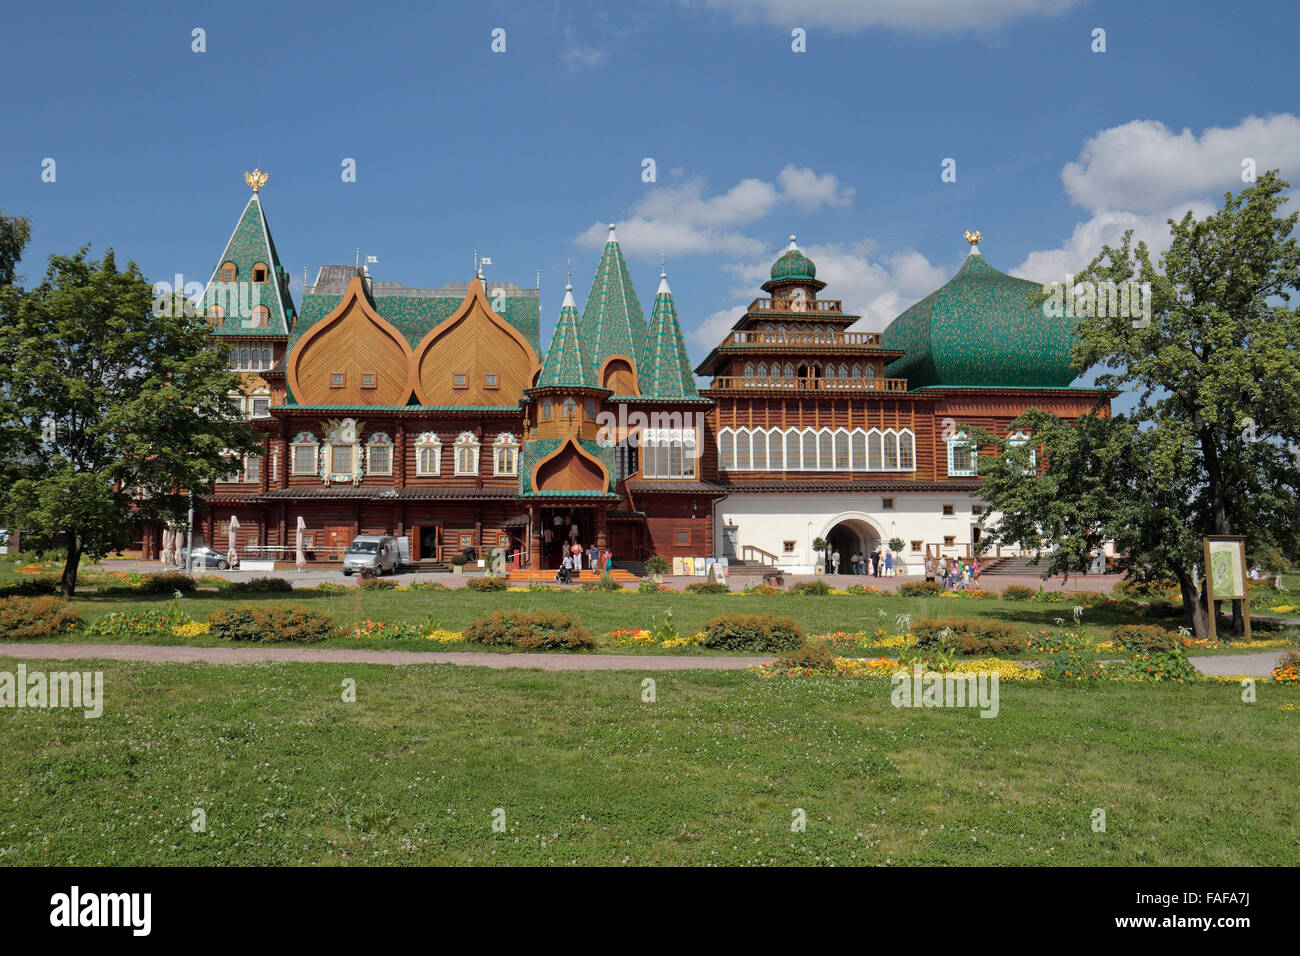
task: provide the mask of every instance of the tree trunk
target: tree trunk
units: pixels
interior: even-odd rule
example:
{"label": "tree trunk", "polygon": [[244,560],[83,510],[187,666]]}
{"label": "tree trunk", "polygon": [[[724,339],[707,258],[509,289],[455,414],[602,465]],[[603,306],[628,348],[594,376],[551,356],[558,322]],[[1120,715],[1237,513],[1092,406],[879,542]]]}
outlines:
{"label": "tree trunk", "polygon": [[79,565],[82,553],[83,545],[82,537],[79,532],[70,532],[67,557],[61,580],[61,594],[66,600],[74,597]]}
{"label": "tree trunk", "polygon": [[[1232,632],[1234,636],[1244,636],[1245,631],[1243,609],[1243,601],[1234,600],[1232,603]],[[1250,599],[1247,596],[1246,600]]]}
{"label": "tree trunk", "polygon": [[1204,638],[1209,636],[1209,620],[1203,596],[1197,592],[1196,583],[1183,572],[1179,571],[1176,575],[1179,583],[1183,603],[1185,622],[1196,638]]}

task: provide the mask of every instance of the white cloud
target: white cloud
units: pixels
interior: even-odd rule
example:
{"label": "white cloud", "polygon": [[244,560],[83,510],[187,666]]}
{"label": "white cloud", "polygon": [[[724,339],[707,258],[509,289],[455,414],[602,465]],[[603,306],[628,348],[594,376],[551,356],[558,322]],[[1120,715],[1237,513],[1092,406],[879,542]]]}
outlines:
{"label": "white cloud", "polygon": [[[841,186],[835,175],[789,165],[780,171],[774,183],[754,178],[744,179],[723,193],[709,196],[703,179],[695,176],[682,182],[653,188],[618,224],[619,243],[631,254],[656,254],[661,250],[670,255],[712,253],[754,257],[768,247],[766,243],[744,234],[740,229],[764,218],[784,203],[798,205],[805,213],[829,206],[844,207],[851,205],[854,190]],[[606,242],[607,225],[595,222],[575,239],[581,245],[598,248]]]}
{"label": "white cloud", "polygon": [[707,7],[727,13],[740,22],[762,21],[786,28],[798,26],[824,29],[837,33],[854,33],[874,27],[929,33],[991,30],[1021,17],[1059,14],[1076,4],[1079,0],[703,0]]}
{"label": "white cloud", "polygon": [[1064,166],[1061,179],[1074,203],[1088,210],[1117,209],[1152,212],[1192,198],[1216,198],[1224,192],[1242,189],[1243,159],[1254,159],[1258,173],[1277,167],[1293,175],[1296,157],[1300,155],[1300,118],[1290,113],[1264,117],[1249,116],[1232,128],[1208,128],[1198,137],[1187,128],[1176,134],[1159,121],[1139,120],[1101,131],[1086,142],[1077,160]]}
{"label": "white cloud", "polygon": [[714,313],[702,321],[685,333],[687,338],[707,349],[717,345],[745,312],[745,308],[737,306]]}
{"label": "white cloud", "polygon": [[562,60],[570,70],[577,70],[602,66],[608,59],[608,52],[577,42],[572,28],[566,28],[564,32],[565,41],[560,55]]}

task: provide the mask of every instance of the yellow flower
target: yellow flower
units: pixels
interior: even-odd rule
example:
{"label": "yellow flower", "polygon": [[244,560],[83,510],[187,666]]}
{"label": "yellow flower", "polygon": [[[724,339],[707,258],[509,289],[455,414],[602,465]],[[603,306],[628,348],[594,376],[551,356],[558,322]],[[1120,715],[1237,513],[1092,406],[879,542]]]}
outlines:
{"label": "yellow flower", "polygon": [[441,643],[454,643],[462,641],[463,637],[462,633],[439,628],[436,628],[423,635],[426,639]]}

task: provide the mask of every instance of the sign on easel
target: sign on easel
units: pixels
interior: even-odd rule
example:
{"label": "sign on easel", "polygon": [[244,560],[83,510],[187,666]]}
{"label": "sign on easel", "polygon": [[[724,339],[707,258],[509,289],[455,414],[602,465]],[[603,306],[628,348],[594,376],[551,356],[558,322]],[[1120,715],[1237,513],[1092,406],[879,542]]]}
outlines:
{"label": "sign on easel", "polygon": [[1207,605],[1209,616],[1210,640],[1216,639],[1216,621],[1215,602],[1219,600],[1241,600],[1246,640],[1251,640],[1251,631],[1244,548],[1244,536],[1232,535],[1207,536],[1204,540],[1204,566],[1206,573]]}

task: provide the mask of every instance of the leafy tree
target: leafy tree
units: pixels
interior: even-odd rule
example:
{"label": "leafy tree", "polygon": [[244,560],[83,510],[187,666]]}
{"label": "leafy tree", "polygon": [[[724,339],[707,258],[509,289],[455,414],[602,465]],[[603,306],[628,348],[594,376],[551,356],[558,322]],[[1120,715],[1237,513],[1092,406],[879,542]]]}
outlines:
{"label": "leafy tree", "polygon": [[22,217],[7,217],[0,213],[0,287],[11,286],[16,280],[16,266],[30,237],[30,221]]}
{"label": "leafy tree", "polygon": [[[1115,315],[1081,317],[1073,362],[1080,371],[1099,365],[1098,387],[1132,391],[1138,400],[1133,412],[1110,419],[1101,408],[1070,426],[1036,409],[1020,417],[1011,428],[1031,430],[1051,466],[1037,475],[1029,468],[1029,446],[1010,447],[978,429],[967,429],[978,442],[1001,453],[995,457],[981,456],[982,494],[1002,516],[993,532],[999,540],[1057,547],[1048,561],[1051,573],[1085,570],[1090,551],[1109,539],[1138,566],[1178,581],[1189,626],[1200,636],[1209,632],[1202,579],[1203,535],[1244,534],[1249,553],[1278,549],[1294,555],[1300,540],[1300,467],[1293,447],[1300,442],[1300,312],[1290,301],[1300,287],[1300,248],[1292,234],[1300,215],[1280,216],[1288,184],[1271,171],[1235,196],[1227,195],[1222,209],[1198,222],[1190,212],[1177,222],[1170,220],[1172,246],[1155,265],[1144,242],[1134,246],[1129,232],[1118,249],[1107,245],[1076,280],[1151,283],[1150,324]],[[1241,608],[1234,606],[1234,632],[1242,631]]]}
{"label": "leafy tree", "polygon": [[189,504],[186,489],[205,492],[218,475],[231,471],[226,452],[246,453],[256,449],[250,430],[238,420],[226,394],[238,385],[238,377],[227,369],[226,350],[212,343],[205,322],[179,297],[154,304],[150,286],[133,262],[120,272],[110,249],[100,261],[88,260],[85,246],[75,256],[52,255],[43,283],[29,291],[7,290],[6,307],[11,319],[0,332],[0,400],[10,448],[11,482],[5,482],[5,504],[26,529],[45,534],[64,533],[69,547],[62,578],[63,594],[72,595],[82,555],[98,558],[129,545],[140,525],[180,519]]}

